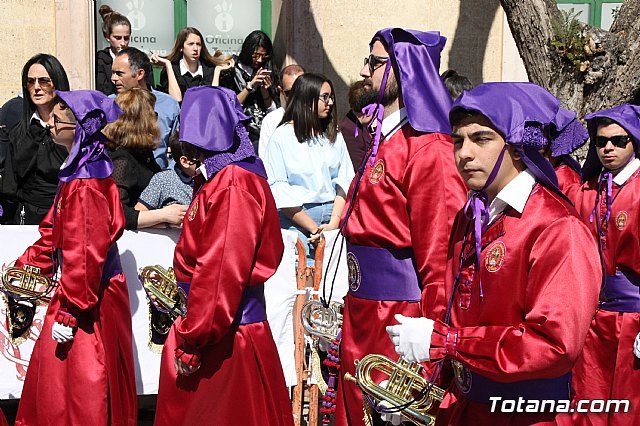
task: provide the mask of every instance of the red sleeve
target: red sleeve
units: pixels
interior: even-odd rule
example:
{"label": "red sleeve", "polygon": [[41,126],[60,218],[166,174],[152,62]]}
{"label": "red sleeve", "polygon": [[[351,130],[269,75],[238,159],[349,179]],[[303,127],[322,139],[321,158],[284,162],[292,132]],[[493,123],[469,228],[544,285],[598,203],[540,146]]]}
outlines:
{"label": "red sleeve", "polygon": [[53,207],[47,214],[40,224],[39,227],[40,238],[25,251],[15,262],[15,267],[22,267],[26,264],[40,268],[42,274],[50,277],[53,275],[52,246],[52,241],[53,227],[52,229]]}
{"label": "red sleeve", "polygon": [[417,151],[409,163],[403,179],[406,190],[412,245],[417,266],[422,281],[423,311],[427,317],[438,318],[438,312],[444,310],[444,286],[449,237],[456,214],[463,206],[466,200],[466,189],[453,162],[453,145],[445,139],[437,139]]}
{"label": "red sleeve", "polygon": [[109,204],[103,194],[88,186],[83,186],[71,191],[63,202],[63,216],[60,222],[62,237],[61,249],[63,254],[62,271],[59,284],[61,292],[61,312],[68,311],[72,316],[77,317],[81,311],[92,309],[98,301],[98,291],[100,286],[103,266],[111,243],[111,222]]}
{"label": "red sleeve", "polygon": [[184,352],[197,354],[204,345],[215,343],[227,334],[239,307],[243,291],[250,279],[256,255],[256,248],[260,241],[263,216],[261,205],[253,196],[244,190],[232,186],[216,191],[208,200],[206,217],[199,233],[201,237],[197,251],[197,262],[192,278],[188,299],[187,316],[177,327],[177,334],[184,341],[175,354],[186,362],[189,362],[180,355]]}
{"label": "red sleeve", "polygon": [[570,370],[582,347],[597,305],[601,273],[595,242],[584,225],[573,215],[555,221],[542,232],[534,244],[529,257],[529,269],[523,321],[515,326],[486,326],[450,328],[440,321],[436,321],[430,349],[431,361],[437,361],[447,356],[457,359],[475,371],[491,379],[504,381],[506,373],[511,381],[557,377]]}

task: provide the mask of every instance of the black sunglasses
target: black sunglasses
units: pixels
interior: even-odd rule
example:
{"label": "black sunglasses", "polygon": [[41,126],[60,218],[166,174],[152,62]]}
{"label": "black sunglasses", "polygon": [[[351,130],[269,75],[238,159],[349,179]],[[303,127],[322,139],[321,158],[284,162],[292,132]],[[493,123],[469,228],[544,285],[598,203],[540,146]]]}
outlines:
{"label": "black sunglasses", "polygon": [[388,61],[389,57],[382,56],[378,56],[371,54],[369,56],[364,58],[364,65],[366,66],[368,65],[371,74],[377,69]]}
{"label": "black sunglasses", "polygon": [[609,137],[603,136],[596,136],[594,142],[595,146],[599,148],[603,148],[610,142],[616,147],[621,148],[625,148],[631,138],[627,135],[617,135]]}
{"label": "black sunglasses", "polygon": [[27,86],[30,87],[34,86],[37,81],[38,83],[41,88],[50,87],[52,86],[52,82],[51,78],[47,77],[28,77],[26,80]]}

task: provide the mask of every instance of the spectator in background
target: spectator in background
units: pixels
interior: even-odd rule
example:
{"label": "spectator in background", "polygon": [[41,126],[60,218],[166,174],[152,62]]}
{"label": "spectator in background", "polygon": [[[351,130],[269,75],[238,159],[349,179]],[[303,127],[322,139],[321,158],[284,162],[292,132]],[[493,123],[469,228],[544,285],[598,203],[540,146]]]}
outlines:
{"label": "spectator in background", "polygon": [[118,94],[134,88],[138,88],[151,91],[156,98],[154,109],[156,113],[161,134],[160,143],[154,151],[154,156],[157,163],[162,169],[167,168],[168,164],[166,153],[169,138],[176,130],[178,126],[180,109],[177,101],[165,93],[155,90],[149,86],[147,78],[152,72],[152,67],[149,58],[144,52],[132,47],[128,47],[118,52],[112,66],[112,80],[115,85]]}
{"label": "spectator in background", "polygon": [[288,98],[290,97],[293,85],[298,76],[303,75],[305,71],[300,65],[292,64],[283,68],[280,78],[281,84],[276,87],[279,94],[281,106],[267,114],[262,121],[259,140],[258,149],[259,157],[264,158],[267,145],[273,133],[282,120],[287,102]]}
{"label": "spectator in background", "polygon": [[155,226],[160,224],[180,226],[187,206],[171,205],[161,209],[150,211],[139,211],[134,208],[142,192],[148,185],[153,175],[161,170],[153,156],[153,149],[157,144],[160,134],[155,113],[153,107],[156,101],[154,95],[150,92],[139,88],[129,90],[119,94],[115,99],[124,113],[115,121],[106,126],[103,132],[110,141],[107,145],[109,155],[113,163],[113,171],[112,175],[120,191],[120,196],[125,215],[126,223],[125,228],[130,230]]}
{"label": "spectator in background", "polygon": [[173,169],[164,170],[152,176],[151,180],[142,193],[135,207],[139,211],[160,209],[171,204],[179,204],[188,206],[191,202],[193,191],[193,178],[199,161],[195,159],[197,153],[193,150],[189,150],[190,146],[182,143],[179,139],[179,133],[178,131],[170,137],[169,146],[170,154],[175,163]]}
{"label": "spectator in background", "polygon": [[449,69],[442,73],[441,77],[449,93],[453,100],[456,100],[461,93],[466,90],[466,91],[471,90],[474,86],[470,80],[466,77],[458,74],[454,69]]}
{"label": "spectator in background", "polygon": [[264,32],[257,30],[252,32],[245,38],[239,56],[233,55],[234,67],[222,73],[220,79],[220,86],[231,89],[236,93],[245,113],[251,118],[248,124],[249,136],[257,153],[260,134],[260,129],[264,116],[278,107],[277,93],[275,89],[278,83],[272,79],[276,76],[272,76],[273,66],[271,59],[273,54],[272,42]]}
{"label": "spectator in background", "polygon": [[4,215],[11,215],[10,224],[40,224],[53,203],[59,181],[58,174],[63,163],[68,154],[65,148],[54,144],[49,129],[54,125],[52,111],[58,101],[55,90],[69,91],[69,84],[66,72],[56,57],[46,54],[37,54],[28,60],[22,71],[23,108],[21,121],[9,132],[9,142],[2,182],[2,193],[16,203],[14,211],[7,211]]}
{"label": "spectator in background", "polygon": [[102,50],[99,50],[96,55],[96,89],[107,95],[116,93],[115,85],[111,80],[111,67],[116,54],[124,48],[128,47],[131,35],[131,25],[129,20],[121,14],[113,10],[107,5],[103,5],[98,9],[103,21],[102,26],[102,32],[105,39],[109,42],[109,46]]}
{"label": "spectator in background", "polygon": [[287,105],[281,126],[276,129],[268,145],[265,160],[265,164],[269,181],[280,215],[281,228],[296,231],[307,249],[307,264],[312,266],[315,256],[315,247],[322,236],[322,232],[339,228],[340,217],[346,201],[346,194],[354,175],[353,169],[344,140],[337,130],[337,114],[332,83],[326,77],[316,74],[304,74],[295,81],[291,98]]}
{"label": "spectator in background", "polygon": [[181,102],[185,92],[188,88],[206,85],[218,85],[221,71],[231,68],[233,62],[219,51],[214,52],[214,56],[210,54],[200,31],[192,27],[186,27],[181,29],[176,38],[175,43],[169,55],[163,57],[155,53],[151,56],[151,60],[154,64],[159,63],[165,67],[161,72],[159,89],[170,95],[179,102]]}
{"label": "spectator in background", "polygon": [[364,158],[369,148],[371,141],[371,136],[367,126],[371,120],[372,116],[366,116],[362,113],[362,109],[367,106],[368,98],[365,93],[364,80],[359,80],[351,85],[348,95],[350,110],[340,123],[340,130],[345,140],[351,161],[356,172],[360,169]]}

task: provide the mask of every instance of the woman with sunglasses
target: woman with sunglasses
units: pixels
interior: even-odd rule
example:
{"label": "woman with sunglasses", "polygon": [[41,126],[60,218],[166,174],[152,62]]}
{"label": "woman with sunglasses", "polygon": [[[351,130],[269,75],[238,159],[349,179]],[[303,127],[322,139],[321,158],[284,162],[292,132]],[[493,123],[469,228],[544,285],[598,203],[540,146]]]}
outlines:
{"label": "woman with sunglasses", "polygon": [[243,106],[244,111],[250,118],[248,125],[249,137],[257,153],[262,120],[266,114],[276,109],[280,105],[276,88],[279,82],[275,81],[276,76],[273,72],[274,68],[272,62],[273,51],[271,39],[264,32],[257,30],[252,32],[245,38],[239,55],[234,55],[232,59],[234,66],[229,70],[220,74],[220,86],[228,88],[234,91]]}
{"label": "woman with sunglasses", "polygon": [[98,51],[96,55],[96,89],[107,95],[116,93],[115,85],[111,80],[112,64],[116,54],[121,50],[129,46],[131,34],[131,24],[127,17],[113,10],[107,5],[103,5],[98,9],[103,21],[102,26],[102,32],[104,37],[110,45],[106,48]]}
{"label": "woman with sunglasses", "polygon": [[276,129],[267,147],[265,162],[270,185],[280,213],[281,228],[296,231],[307,249],[307,263],[312,266],[315,256],[315,247],[321,238],[323,232],[338,228],[348,189],[354,176],[354,172],[344,139],[337,129],[337,114],[333,86],[330,80],[321,75],[308,73],[300,76],[296,80],[280,126]]}
{"label": "woman with sunglasses", "polygon": [[53,139],[68,154],[59,174],[60,180],[55,203],[39,226],[40,237],[16,262],[15,267],[30,265],[40,268],[47,276],[58,274],[57,284],[47,308],[42,329],[32,353],[17,414],[16,425],[64,424],[69,425],[136,425],[137,407],[132,341],[131,313],[126,280],[121,266],[117,242],[124,230],[124,217],[116,184],[111,177],[112,163],[105,151],[106,138],[101,132],[106,123],[114,121],[121,111],[112,99],[97,91],[57,92],[59,99],[51,110],[53,125],[50,129]]}
{"label": "woman with sunglasses", "polygon": [[2,182],[2,193],[14,203],[6,207],[4,214],[12,217],[8,223],[22,225],[39,224],[53,203],[59,179],[58,173],[68,153],[63,147],[54,144],[49,129],[54,125],[52,111],[58,100],[55,90],[69,91],[69,83],[65,70],[55,56],[45,54],[37,54],[28,60],[22,71],[23,113],[20,123],[11,130],[9,136],[9,143]]}
{"label": "woman with sunglasses", "polygon": [[153,64],[162,64],[164,68],[161,73],[160,80],[160,90],[170,95],[179,102],[181,102],[185,92],[188,88],[206,85],[218,85],[221,70],[229,69],[233,63],[219,51],[214,52],[214,56],[210,54],[200,31],[192,27],[186,27],[181,29],[176,38],[175,43],[169,55],[163,57],[155,53],[150,57]]}
{"label": "woman with sunglasses", "polygon": [[109,141],[107,145],[109,155],[113,162],[113,177],[120,191],[120,196],[126,220],[126,229],[132,230],[149,227],[159,227],[180,226],[188,206],[177,204],[172,204],[156,210],[139,210],[135,208],[140,196],[155,174],[162,170],[154,159],[153,150],[157,145],[160,137],[160,133],[154,108],[155,102],[155,95],[148,90],[132,89],[121,93],[115,98],[123,113],[115,122],[110,124],[103,130]]}

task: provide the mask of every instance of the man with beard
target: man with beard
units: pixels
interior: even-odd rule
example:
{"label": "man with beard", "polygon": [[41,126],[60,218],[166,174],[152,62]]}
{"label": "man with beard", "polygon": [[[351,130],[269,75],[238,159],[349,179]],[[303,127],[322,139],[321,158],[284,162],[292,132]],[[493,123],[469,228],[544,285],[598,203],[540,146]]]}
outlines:
{"label": "man with beard", "polygon": [[[354,383],[344,380],[344,373],[354,374],[355,361],[370,353],[382,354],[394,360],[399,359],[385,333],[385,326],[393,321],[394,316],[424,316],[438,318],[443,305],[444,282],[448,240],[454,217],[465,201],[466,190],[453,161],[453,146],[449,134],[448,112],[452,101],[438,73],[440,54],[446,40],[437,32],[423,32],[388,27],[376,33],[370,43],[371,51],[360,74],[364,78],[365,94],[369,99],[366,115],[372,115],[373,141],[356,178],[351,185],[343,215],[341,228],[347,242],[350,290],[345,299],[344,318],[340,356],[341,372],[337,400],[335,425],[363,425],[363,395]],[[373,377],[380,383],[384,377]]]}
{"label": "man with beard", "polygon": [[372,117],[363,115],[362,110],[365,107],[371,102],[367,92],[371,91],[366,89],[364,80],[358,80],[349,87],[348,100],[350,109],[340,123],[339,127],[347,145],[347,148],[355,171],[356,173],[363,164],[363,160],[368,151],[371,140],[371,136],[366,127],[370,122]]}

